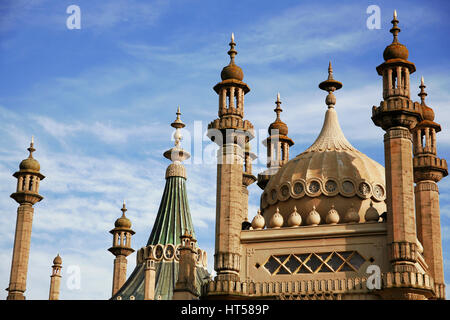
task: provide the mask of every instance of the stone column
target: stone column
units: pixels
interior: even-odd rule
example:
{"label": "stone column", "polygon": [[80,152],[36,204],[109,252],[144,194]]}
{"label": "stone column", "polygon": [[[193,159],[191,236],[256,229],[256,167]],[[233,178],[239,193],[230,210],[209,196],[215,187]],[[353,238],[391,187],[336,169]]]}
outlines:
{"label": "stone column", "polygon": [[155,296],[155,288],[156,278],[155,280],[156,272],[155,261],[152,259],[148,259],[144,261],[145,265],[145,272],[144,293],[144,300],[154,300]]}
{"label": "stone column", "polygon": [[416,230],[414,200],[414,180],[412,156],[412,143],[410,131],[406,128],[402,127],[394,127],[388,129],[384,137],[385,154],[387,201],[387,211],[389,215],[387,220],[388,232],[388,242],[391,243],[391,261],[395,272],[410,271],[415,271],[416,251]]}
{"label": "stone column", "polygon": [[27,272],[28,268],[29,254],[31,237],[32,225],[34,209],[31,204],[26,203],[19,205],[17,212],[16,229],[15,234],[13,254],[11,268],[10,281],[8,289],[9,292],[7,298],[9,300],[24,300],[25,298],[24,293],[26,289]]}
{"label": "stone column", "polygon": [[424,249],[423,254],[429,268],[428,271],[433,278],[436,286],[438,297],[445,298],[444,290],[445,286],[443,264],[440,218],[439,195],[438,187],[435,181],[428,180],[417,182],[415,189],[417,222],[417,233],[419,241],[422,243]]}
{"label": "stone column", "polygon": [[113,296],[122,286],[124,284],[126,280],[127,262],[126,256],[122,255],[118,255],[114,260],[113,282],[112,293]]}
{"label": "stone column", "polygon": [[228,143],[221,146],[218,151],[217,180],[216,222],[216,234],[214,264],[217,274],[216,278],[220,280],[238,280],[239,276],[241,251],[240,240],[242,209],[243,161],[243,150],[238,144]]}

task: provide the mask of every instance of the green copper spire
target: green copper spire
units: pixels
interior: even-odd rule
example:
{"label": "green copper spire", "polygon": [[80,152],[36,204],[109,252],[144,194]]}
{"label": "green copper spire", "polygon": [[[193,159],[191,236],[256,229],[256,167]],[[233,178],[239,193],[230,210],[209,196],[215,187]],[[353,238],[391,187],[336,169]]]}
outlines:
{"label": "green copper spire", "polygon": [[[186,170],[182,162],[190,157],[190,154],[181,148],[180,141],[182,140],[181,129],[185,126],[180,117],[181,113],[178,107],[176,120],[170,125],[176,129],[174,136],[175,142],[175,146],[163,153],[165,157],[173,162],[166,169],[166,182],[157,215],[147,245],[155,245],[160,244],[164,246],[168,244],[172,244],[176,246],[181,243],[180,238],[186,232],[191,234],[195,239],[195,234],[189,207],[186,189]],[[162,260],[156,263],[155,284],[155,299],[160,299],[165,300],[172,299],[173,291],[178,278],[179,266],[179,262],[174,260],[168,261]],[[115,299],[120,296],[122,300],[127,300],[133,297],[137,300],[144,300],[145,262],[137,265],[133,272],[124,284],[112,298]],[[205,267],[197,267],[196,286],[199,289],[209,274]]]}

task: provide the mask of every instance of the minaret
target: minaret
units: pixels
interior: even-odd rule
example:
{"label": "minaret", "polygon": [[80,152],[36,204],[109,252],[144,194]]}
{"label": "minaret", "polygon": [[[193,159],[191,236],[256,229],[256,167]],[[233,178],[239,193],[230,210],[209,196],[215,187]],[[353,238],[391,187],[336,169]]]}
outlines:
{"label": "minaret", "polygon": [[415,187],[415,196],[417,227],[417,232],[418,238],[424,249],[423,253],[430,275],[434,278],[436,296],[440,299],[445,299],[445,287],[443,265],[440,219],[439,194],[437,183],[444,177],[448,175],[448,167],[445,159],[441,159],[437,157],[436,143],[436,133],[442,130],[440,125],[434,121],[434,112],[432,108],[426,105],[425,100],[426,94],[424,81],[422,76],[419,95],[421,99],[421,104],[423,120],[412,130],[414,145],[414,157],[413,159]]}
{"label": "minaret", "polygon": [[267,148],[267,167],[268,169],[258,175],[258,185],[263,191],[272,175],[276,174],[279,168],[289,161],[289,148],[295,143],[287,136],[288,132],[288,126],[281,120],[280,115],[282,111],[281,104],[280,95],[278,92],[275,103],[277,107],[273,110],[276,114],[276,120],[272,123],[270,125],[268,129],[269,137],[262,142]]}
{"label": "minaret", "polygon": [[247,216],[247,212],[244,212],[242,204],[243,174],[244,150],[246,143],[254,137],[253,126],[248,120],[244,120],[244,97],[250,90],[247,84],[242,81],[244,76],[242,69],[234,63],[237,52],[235,48],[234,36],[232,33],[229,52],[230,62],[221,72],[221,82],[215,85],[214,89],[219,96],[219,103],[218,118],[208,125],[208,137],[219,146],[217,157],[217,183],[216,206],[216,232],[214,266],[217,273],[216,280],[239,280],[241,250],[240,239],[241,225]]}
{"label": "minaret", "polygon": [[53,262],[51,279],[50,284],[49,296],[49,300],[59,300],[60,288],[61,278],[62,260],[58,253],[58,255],[54,258]]}
{"label": "minaret", "polygon": [[25,300],[24,293],[26,289],[26,284],[28,265],[32,225],[33,216],[34,210],[33,205],[43,199],[39,193],[39,182],[45,178],[40,172],[40,165],[38,161],[33,158],[34,146],[33,137],[28,149],[29,153],[29,157],[21,162],[19,167],[19,171],[15,172],[13,176],[18,179],[16,192],[10,195],[14,200],[19,203],[17,214],[16,226],[9,287],[7,289],[8,293],[7,300]]}
{"label": "minaret", "polygon": [[116,258],[114,260],[113,283],[112,290],[112,295],[114,295],[122,286],[126,282],[127,265],[127,256],[134,252],[134,249],[131,248],[131,238],[135,233],[131,228],[131,221],[125,216],[125,212],[127,211],[125,202],[124,200],[122,210],[122,216],[115,221],[115,228],[110,231],[113,236],[113,246],[108,249]]}
{"label": "minaret", "polygon": [[185,232],[181,237],[181,245],[179,249],[180,257],[179,264],[179,268],[178,279],[174,289],[173,300],[191,300],[198,299],[199,293],[196,288],[196,254],[195,245],[196,241],[191,234]]}
{"label": "minaret", "polygon": [[373,106],[372,119],[375,124],[385,130],[384,141],[386,178],[387,224],[388,241],[390,250],[390,261],[394,272],[416,272],[417,250],[416,223],[414,201],[414,188],[412,150],[412,137],[410,132],[422,119],[421,108],[419,103],[409,100],[410,95],[409,76],[416,70],[414,64],[408,61],[408,49],[397,41],[399,31],[397,15],[394,11],[393,27],[390,31],[394,37],[393,41],[384,51],[383,56],[385,61],[376,68],[379,75],[383,77],[383,100],[378,107]]}

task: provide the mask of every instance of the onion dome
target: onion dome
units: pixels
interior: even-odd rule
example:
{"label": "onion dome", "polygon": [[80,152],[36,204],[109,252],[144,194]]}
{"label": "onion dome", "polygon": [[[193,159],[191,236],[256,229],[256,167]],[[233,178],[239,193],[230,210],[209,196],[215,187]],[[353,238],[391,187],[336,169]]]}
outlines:
{"label": "onion dome", "polygon": [[279,135],[282,135],[287,136],[288,132],[288,127],[280,118],[280,113],[284,110],[280,107],[281,103],[280,99],[280,95],[278,92],[277,97],[276,103],[277,107],[273,110],[275,111],[277,115],[276,120],[272,123],[270,125],[268,129],[269,136],[270,135],[272,135],[272,130],[278,130]]}
{"label": "onion dome", "polygon": [[390,31],[393,34],[394,38],[392,43],[386,47],[383,53],[383,57],[385,61],[387,61],[393,59],[398,59],[407,60],[409,55],[408,49],[402,44],[398,42],[398,33],[402,30],[397,26],[399,21],[397,19],[397,14],[395,10],[394,11],[394,17],[392,21],[390,22],[394,25],[393,26]]}
{"label": "onion dome", "polygon": [[314,226],[319,224],[321,220],[320,214],[316,211],[316,207],[314,205],[312,211],[309,212],[306,219],[306,224]]}
{"label": "onion dome", "polygon": [[39,162],[35,159],[34,160],[32,153],[37,149],[34,149],[34,140],[32,136],[30,147],[27,149],[30,153],[28,158],[23,160],[20,164],[19,167],[21,171],[38,171],[40,170],[40,166]]}
{"label": "onion dome", "polygon": [[231,59],[229,65],[223,68],[222,72],[221,73],[221,79],[224,80],[233,79],[241,81],[243,80],[244,76],[243,72],[241,68],[235,64],[235,60],[234,60],[237,53],[235,49],[236,44],[234,41],[234,34],[232,33],[231,37],[231,41],[229,44],[231,48],[228,52],[228,55],[229,53]]}
{"label": "onion dome", "polygon": [[62,265],[62,259],[59,255],[59,252],[56,257],[55,257],[53,261],[53,265]]}
{"label": "onion dome", "polygon": [[333,204],[343,223],[343,215],[348,209],[352,201],[354,208],[360,216],[360,221],[364,221],[364,215],[372,200],[377,212],[386,212],[386,205],[385,170],[383,166],[356,149],[345,137],[338,120],[338,116],[335,106],[336,101],[333,92],[343,85],[339,82],[333,79],[333,70],[329,64],[328,79],[320,84],[320,87],[328,92],[326,102],[328,106],[320,133],[312,145],[304,151],[280,167],[276,173],[270,176],[261,196],[260,205],[268,222],[278,207],[285,220],[292,211],[292,207],[296,206],[299,212],[308,213],[314,204],[321,217],[321,221],[326,222],[326,216]]}
{"label": "onion dome", "polygon": [[288,226],[291,227],[296,227],[301,225],[302,220],[301,215],[297,212],[297,208],[295,207],[294,206],[294,211],[289,215],[288,220]]}
{"label": "onion dome", "polygon": [[338,214],[337,210],[335,210],[334,204],[333,204],[327,214],[325,220],[326,224],[336,224],[339,222],[340,218],[339,214]]}
{"label": "onion dome", "polygon": [[265,220],[263,216],[262,217],[261,212],[259,209],[258,212],[256,216],[253,219],[251,224],[253,229],[257,230],[262,229],[264,228],[265,224]]}
{"label": "onion dome", "polygon": [[272,217],[270,221],[270,227],[273,228],[279,228],[283,226],[284,221],[283,217],[280,213],[278,207],[277,210],[275,214]]}
{"label": "onion dome", "polygon": [[434,121],[435,115],[435,114],[432,108],[428,107],[425,102],[425,98],[427,95],[427,93],[425,91],[426,86],[424,84],[424,79],[422,75],[421,80],[421,84],[419,87],[421,90],[419,94],[418,95],[421,99],[421,104],[423,120]]}
{"label": "onion dome", "polygon": [[344,222],[351,223],[356,222],[356,223],[360,221],[360,217],[358,213],[354,207],[353,202],[350,207],[344,215]]}
{"label": "onion dome", "polygon": [[372,222],[370,221],[377,222],[379,221],[379,214],[377,210],[373,207],[373,203],[371,201],[370,206],[367,210],[365,214],[365,218],[366,222]]}
{"label": "onion dome", "polygon": [[131,228],[131,221],[125,216],[125,212],[127,211],[125,203],[125,200],[123,203],[123,208],[120,210],[123,212],[122,216],[115,221],[115,227],[118,228],[127,229]]}

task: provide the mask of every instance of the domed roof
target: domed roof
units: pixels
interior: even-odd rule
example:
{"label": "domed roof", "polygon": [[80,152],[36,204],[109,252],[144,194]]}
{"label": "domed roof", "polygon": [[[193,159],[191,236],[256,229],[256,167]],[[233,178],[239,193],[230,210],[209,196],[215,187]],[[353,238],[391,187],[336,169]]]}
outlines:
{"label": "domed roof", "polygon": [[434,121],[435,117],[435,114],[432,108],[424,104],[425,105],[421,105],[423,118],[424,120],[433,121]]}
{"label": "domed roof", "polygon": [[398,26],[399,21],[397,19],[397,14],[395,10],[394,9],[394,13],[393,20],[390,22],[394,25],[393,26],[390,30],[394,37],[392,43],[386,47],[383,53],[383,57],[385,61],[393,59],[400,59],[407,60],[409,55],[409,52],[407,48],[402,44],[398,41],[398,34],[401,30]]}
{"label": "domed roof", "polygon": [[231,41],[229,44],[231,49],[227,52],[230,56],[230,61],[229,65],[225,66],[223,69],[221,73],[221,78],[222,80],[226,80],[233,79],[241,81],[243,80],[244,76],[243,72],[241,68],[235,64],[235,60],[234,60],[237,53],[235,49],[236,44],[234,41],[234,34],[232,33],[231,37]]}
{"label": "domed roof", "polygon": [[122,216],[115,221],[115,227],[118,228],[131,228],[131,221],[123,214]]}
{"label": "domed roof", "polygon": [[223,68],[222,72],[221,73],[221,78],[222,80],[235,79],[241,81],[243,80],[244,76],[242,69],[240,67],[233,63],[230,63],[230,64]]}
{"label": "domed roof", "polygon": [[26,159],[25,159],[21,162],[19,166],[20,170],[26,170],[26,171],[30,170],[34,171],[38,171],[40,170],[40,166],[39,162],[35,159],[31,157],[30,157]]}
{"label": "domed roof", "polygon": [[400,59],[407,60],[409,55],[409,52],[406,46],[398,42],[394,42],[392,43],[386,47],[383,53],[383,57],[385,61],[393,59]]}
{"label": "domed roof", "polygon": [[288,127],[284,122],[279,119],[277,119],[272,123],[271,123],[268,129],[269,135],[271,134],[272,130],[278,130],[279,134],[279,135],[283,135],[287,136],[288,132]]}
{"label": "domed roof", "polygon": [[60,265],[62,264],[62,260],[60,256],[59,255],[59,254],[54,258],[53,263],[55,265]]}
{"label": "domed roof", "polygon": [[33,136],[31,140],[30,146],[27,150],[30,152],[29,157],[25,159],[20,163],[19,168],[20,170],[25,171],[30,171],[28,170],[34,171],[38,171],[40,170],[40,166],[39,162],[35,159],[33,157],[33,153],[35,150],[34,145],[34,141]]}
{"label": "domed roof", "polygon": [[327,214],[332,204],[340,214],[347,212],[353,203],[355,209],[361,216],[362,222],[366,210],[369,206],[370,198],[375,201],[374,206],[378,206],[379,212],[385,212],[385,172],[384,167],[353,147],[345,137],[338,122],[338,117],[334,107],[330,107],[327,111],[322,129],[316,141],[306,150],[280,168],[276,174],[270,178],[261,198],[261,207],[264,212],[264,217],[268,220],[275,211],[276,206],[280,208],[280,213],[286,218],[295,206],[304,218],[314,205],[324,221]]}

